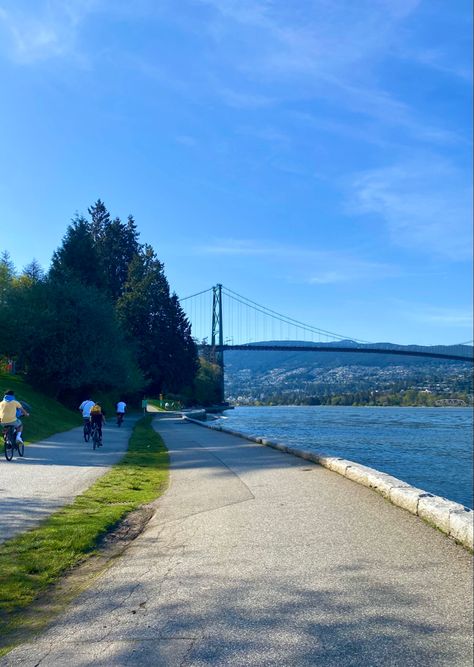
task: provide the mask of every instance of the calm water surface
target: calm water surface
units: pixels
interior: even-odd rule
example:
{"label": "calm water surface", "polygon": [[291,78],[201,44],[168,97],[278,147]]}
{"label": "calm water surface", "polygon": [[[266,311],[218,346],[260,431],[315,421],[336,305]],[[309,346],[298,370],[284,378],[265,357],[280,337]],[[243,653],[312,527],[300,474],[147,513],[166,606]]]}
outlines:
{"label": "calm water surface", "polygon": [[472,462],[473,412],[466,408],[383,408],[303,406],[291,407],[240,407],[224,413],[225,426],[253,436],[261,436],[287,444],[297,445],[349,459],[391,474],[429,492],[446,497],[473,508],[473,467]]}

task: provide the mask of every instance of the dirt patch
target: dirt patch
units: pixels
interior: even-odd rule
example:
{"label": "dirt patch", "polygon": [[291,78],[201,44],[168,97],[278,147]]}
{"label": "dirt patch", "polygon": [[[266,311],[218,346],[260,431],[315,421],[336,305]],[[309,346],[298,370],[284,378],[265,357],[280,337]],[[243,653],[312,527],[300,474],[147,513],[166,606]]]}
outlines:
{"label": "dirt patch", "polygon": [[131,512],[114,528],[110,531],[99,541],[98,548],[103,556],[112,557],[122,552],[144,529],[155,512],[155,508],[153,503],[143,506]]}

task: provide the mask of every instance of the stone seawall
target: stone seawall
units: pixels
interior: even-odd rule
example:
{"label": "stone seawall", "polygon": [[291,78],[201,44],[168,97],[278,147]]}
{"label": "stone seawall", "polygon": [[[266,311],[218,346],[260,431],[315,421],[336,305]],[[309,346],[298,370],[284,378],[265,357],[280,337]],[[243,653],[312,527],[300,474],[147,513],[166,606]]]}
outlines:
{"label": "stone seawall", "polygon": [[220,426],[212,426],[203,421],[194,419],[187,415],[182,416],[192,422],[211,429],[221,431],[316,463],[344,476],[350,480],[374,490],[395,505],[410,512],[444,533],[469,550],[474,552],[474,538],[473,534],[474,518],[474,512],[460,504],[422,490],[392,476],[374,469],[340,457],[331,456],[318,452],[290,446],[261,437],[252,436]]}

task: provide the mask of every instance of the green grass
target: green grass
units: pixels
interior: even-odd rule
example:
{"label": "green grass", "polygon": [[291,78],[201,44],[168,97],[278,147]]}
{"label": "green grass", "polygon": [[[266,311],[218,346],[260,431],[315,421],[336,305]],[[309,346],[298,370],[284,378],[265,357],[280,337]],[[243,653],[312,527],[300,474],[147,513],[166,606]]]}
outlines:
{"label": "green grass", "polygon": [[23,417],[24,435],[25,442],[36,442],[57,433],[82,425],[82,419],[79,411],[75,412],[67,408],[55,400],[36,391],[25,382],[21,377],[8,374],[0,373],[0,401],[3,397],[3,391],[10,389],[14,390],[17,399],[26,401],[30,406],[30,417]]}
{"label": "green grass", "polygon": [[0,646],[7,647],[3,652],[10,649],[8,635],[22,627],[22,613],[35,599],[68,570],[96,552],[99,539],[130,511],[153,500],[163,492],[166,487],[168,478],[168,454],[161,438],[151,427],[151,416],[146,416],[137,422],[130,441],[128,450],[121,461],[69,505],[54,513],[38,527],[9,540],[0,546]]}

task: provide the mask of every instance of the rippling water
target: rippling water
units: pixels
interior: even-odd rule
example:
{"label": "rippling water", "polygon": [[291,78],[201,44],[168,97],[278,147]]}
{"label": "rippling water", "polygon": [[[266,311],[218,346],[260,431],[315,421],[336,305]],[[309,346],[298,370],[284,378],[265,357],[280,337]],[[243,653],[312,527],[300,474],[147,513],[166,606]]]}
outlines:
{"label": "rippling water", "polygon": [[473,507],[473,469],[472,462],[473,416],[471,409],[461,408],[383,408],[303,406],[290,407],[240,407],[224,413],[225,426],[255,436],[264,436],[284,443],[302,446],[349,459],[384,471],[427,491]]}

